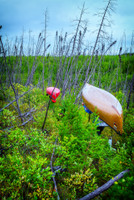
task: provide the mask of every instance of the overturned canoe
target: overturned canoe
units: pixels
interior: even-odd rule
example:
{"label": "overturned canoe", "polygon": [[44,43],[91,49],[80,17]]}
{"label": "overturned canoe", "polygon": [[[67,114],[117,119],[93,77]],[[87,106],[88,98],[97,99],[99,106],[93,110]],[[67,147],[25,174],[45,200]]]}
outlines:
{"label": "overturned canoe", "polygon": [[98,115],[99,113],[99,118],[101,119],[118,133],[122,134],[123,130],[123,114],[122,107],[118,100],[110,93],[104,90],[91,85],[90,86],[87,82],[82,91],[82,97],[85,104],[88,109],[93,112],[97,111]]}

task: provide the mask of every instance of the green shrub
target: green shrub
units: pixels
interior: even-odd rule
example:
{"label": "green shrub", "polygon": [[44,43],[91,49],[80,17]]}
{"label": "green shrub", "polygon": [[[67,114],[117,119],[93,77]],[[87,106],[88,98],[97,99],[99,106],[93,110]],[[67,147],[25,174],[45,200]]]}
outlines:
{"label": "green shrub", "polygon": [[[83,106],[74,104],[75,100],[75,96],[66,95],[63,101],[59,96],[55,104],[51,103],[48,113],[48,117],[46,121],[46,125],[44,133],[42,133],[41,129],[45,115],[47,103],[49,99],[48,96],[42,94],[42,90],[36,87],[23,97],[19,99],[19,103],[21,111],[26,112],[32,107],[36,110],[33,114],[32,112],[33,120],[24,126],[20,126],[20,120],[16,111],[13,106],[3,110],[0,115],[0,124],[1,128],[0,133],[0,141],[1,139],[0,151],[1,155],[0,160],[1,163],[0,168],[1,172],[0,179],[0,184],[1,188],[0,193],[2,200],[7,199],[56,199],[57,196],[52,179],[53,174],[56,180],[59,193],[61,199],[77,199],[91,192],[125,169],[129,168],[131,172],[129,177],[125,177],[114,185],[113,190],[111,188],[105,193],[101,195],[102,199],[107,197],[112,199],[112,192],[117,190],[118,194],[118,198],[123,198],[123,192],[120,190],[123,189],[125,198],[129,192],[131,199],[132,193],[132,181],[134,156],[133,131],[133,109],[128,110],[124,109],[124,131],[123,135],[115,138],[114,145],[114,149],[109,147],[108,138],[112,133],[110,128],[106,128],[105,134],[98,136],[97,132],[98,116],[92,113],[90,123],[88,114],[84,111]],[[18,84],[14,86],[18,91],[19,95],[28,90],[29,89]],[[114,94],[121,102],[124,97],[121,91]],[[7,92],[13,100],[14,96],[12,89],[10,87]],[[50,165],[51,161],[54,169],[54,175],[51,170]],[[124,108],[125,108],[126,103],[124,99]],[[56,172],[57,167],[61,168]]]}

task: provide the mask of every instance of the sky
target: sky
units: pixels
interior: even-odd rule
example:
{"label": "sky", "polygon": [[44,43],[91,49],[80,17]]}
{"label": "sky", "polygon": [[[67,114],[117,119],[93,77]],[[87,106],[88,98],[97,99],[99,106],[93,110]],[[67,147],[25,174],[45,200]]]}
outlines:
{"label": "sky", "polygon": [[[0,25],[2,25],[2,29],[0,31],[0,35],[2,35],[3,40],[7,38],[12,41],[14,40],[16,36],[21,36],[23,31],[25,37],[28,37],[29,32],[35,37],[37,37],[39,33],[44,30],[44,17],[46,9],[47,11],[48,20],[47,25],[47,43],[53,43],[56,31],[62,32],[63,33],[67,32],[71,34],[75,31],[74,24],[74,20],[78,18],[80,14],[80,10],[85,2],[86,14],[82,17],[88,21],[88,33],[86,36],[86,40],[92,43],[96,36],[95,30],[97,30],[99,22],[99,18],[95,14],[99,12],[107,5],[107,1],[101,0],[0,0]],[[129,48],[131,43],[132,33],[134,30],[134,0],[117,0],[116,5],[114,9],[115,12],[111,13],[112,26],[107,30],[120,45],[123,40],[124,49]]]}

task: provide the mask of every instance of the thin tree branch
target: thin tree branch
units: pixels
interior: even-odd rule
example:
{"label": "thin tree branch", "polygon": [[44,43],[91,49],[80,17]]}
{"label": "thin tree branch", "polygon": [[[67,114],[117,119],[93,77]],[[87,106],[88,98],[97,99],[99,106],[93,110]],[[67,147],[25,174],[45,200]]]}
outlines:
{"label": "thin tree branch", "polygon": [[[49,98],[49,99],[46,112],[44,121],[43,122],[42,128],[42,132],[44,132],[44,128],[47,117],[50,104],[51,100],[51,98]],[[53,95],[53,92],[52,93]]]}
{"label": "thin tree branch", "polygon": [[17,110],[20,118],[21,118],[21,122],[23,123],[23,119],[21,115],[21,112],[20,107],[18,101],[18,91],[16,92],[14,85],[13,85],[9,74],[9,77],[10,83],[14,92],[16,102],[17,106]]}
{"label": "thin tree branch", "polygon": [[[51,170],[53,173],[52,179],[53,179],[55,189],[57,193],[57,199],[60,200],[59,194],[58,191],[56,182],[55,177],[54,173],[55,175],[53,168],[53,159],[55,151],[55,147],[54,146],[53,151],[51,158],[50,164]],[[58,139],[56,137],[56,140],[54,144],[55,146],[56,144]]]}
{"label": "thin tree branch", "polygon": [[27,123],[33,119],[33,116],[31,117],[26,121],[24,122],[20,125],[18,126],[23,126],[27,124]]}
{"label": "thin tree branch", "polygon": [[21,114],[21,117],[25,117],[25,118],[33,112],[37,111],[35,110],[38,110],[33,108],[35,107],[31,108],[31,110],[27,112]]}

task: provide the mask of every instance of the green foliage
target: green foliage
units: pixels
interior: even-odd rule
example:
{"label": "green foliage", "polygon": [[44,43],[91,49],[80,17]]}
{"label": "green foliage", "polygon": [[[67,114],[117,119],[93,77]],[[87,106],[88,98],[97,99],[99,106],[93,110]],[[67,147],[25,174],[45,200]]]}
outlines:
{"label": "green foliage", "polygon": [[[72,78],[71,83],[75,78],[75,73],[82,69],[82,73],[79,74],[78,80],[77,84],[79,84],[85,80],[85,76],[87,67],[84,65],[88,65],[88,64],[87,60],[90,59],[90,56],[85,56],[79,55],[81,56],[74,56],[66,58],[64,56],[62,57],[57,57],[51,56],[47,57],[39,56],[35,58],[34,56],[25,56],[17,57],[13,56],[9,57],[6,58],[8,63],[9,67],[8,67],[10,71],[15,70],[15,81],[16,83],[18,79],[22,80],[21,83],[25,85],[27,79],[31,72],[33,66],[35,67],[36,65],[36,70],[33,76],[32,84],[37,84],[39,79],[41,78],[43,70],[43,65],[44,67],[44,76],[45,84],[47,85],[48,80],[51,79],[51,83],[55,83],[57,75],[60,66],[64,67],[63,68],[62,76],[63,80],[66,78],[66,70],[69,70],[71,66],[73,66],[72,71]],[[97,65],[96,71],[93,75],[91,82],[94,81],[95,85],[98,86],[100,82],[101,83],[101,87],[104,88],[109,88],[113,91],[123,90],[124,84],[125,82],[127,88],[131,82],[133,73],[134,55],[121,55],[121,63],[118,55],[105,55],[101,60],[101,56],[100,55],[96,61],[94,57],[91,63],[91,69],[95,65]],[[2,77],[2,82],[6,82],[7,76],[6,72],[4,67],[3,66]],[[0,62],[2,62],[1,60],[0,58]],[[41,86],[42,88],[42,84],[41,82]],[[62,83],[60,83],[61,87]]]}
{"label": "green foliage", "polygon": [[133,133],[134,129],[134,117],[133,112],[134,114],[134,108],[130,108],[130,111],[126,111],[125,115],[124,124],[125,122],[124,130],[127,134],[127,135],[131,133]]}
{"label": "green foliage", "polygon": [[119,101],[122,106],[123,110],[126,111],[127,104],[126,99],[125,93],[124,95],[120,89],[119,91],[115,93],[115,96]]}
{"label": "green foliage", "polygon": [[134,60],[134,56],[132,55],[122,55],[122,71],[124,74],[128,72],[129,74],[133,74],[133,70],[134,70],[133,66]]}
{"label": "green foliage", "polygon": [[82,197],[82,196],[87,194],[88,193],[93,191],[91,190],[95,190],[97,186],[95,183],[96,181],[95,177],[93,177],[92,171],[89,169],[85,171],[81,170],[79,171],[81,172],[76,172],[68,178],[65,179],[65,184],[68,189],[67,193],[68,192],[73,195],[70,196],[71,199],[74,199]]}
{"label": "green foliage", "polygon": [[53,145],[50,145],[49,141],[44,139],[44,135],[40,132],[35,129],[32,129],[27,132],[18,128],[9,132],[5,136],[2,131],[0,138],[1,137],[2,144],[1,148],[3,151],[1,158],[1,176],[0,180],[1,188],[1,196],[3,199],[9,197],[13,199],[17,198],[18,199],[22,199],[22,197],[29,199],[37,198],[40,199],[44,198],[51,197],[52,185],[51,176],[52,178],[52,173],[50,169],[49,164],[50,155],[52,151]]}
{"label": "green foliage", "polygon": [[103,198],[104,200],[108,199],[113,200],[118,199],[127,200],[125,199],[133,200],[134,194],[133,187],[134,189],[134,182],[133,173],[130,174],[132,175],[128,175],[124,177],[117,182],[115,182],[113,186],[109,189],[107,193],[106,192],[104,196],[103,194]]}
{"label": "green foliage", "polygon": [[4,128],[9,127],[13,125],[15,125],[15,120],[14,111],[11,111],[7,109],[4,109],[0,114],[0,128]]}

